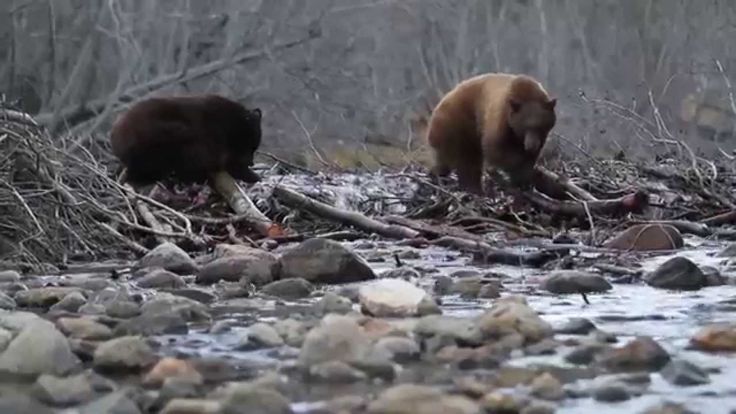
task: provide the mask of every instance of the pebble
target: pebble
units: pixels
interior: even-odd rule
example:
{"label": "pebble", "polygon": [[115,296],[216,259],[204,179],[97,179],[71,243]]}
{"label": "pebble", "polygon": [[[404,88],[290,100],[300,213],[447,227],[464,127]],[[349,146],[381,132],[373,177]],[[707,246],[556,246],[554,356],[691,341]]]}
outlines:
{"label": "pebble", "polygon": [[361,286],[359,293],[359,300],[363,313],[377,317],[406,317],[418,315],[420,312],[420,304],[429,296],[426,292],[409,282],[399,279],[380,279]]}
{"label": "pebble", "polygon": [[95,367],[102,370],[121,371],[139,371],[149,366],[154,363],[156,359],[150,346],[140,336],[125,336],[107,341],[103,343],[95,350],[93,363]]}

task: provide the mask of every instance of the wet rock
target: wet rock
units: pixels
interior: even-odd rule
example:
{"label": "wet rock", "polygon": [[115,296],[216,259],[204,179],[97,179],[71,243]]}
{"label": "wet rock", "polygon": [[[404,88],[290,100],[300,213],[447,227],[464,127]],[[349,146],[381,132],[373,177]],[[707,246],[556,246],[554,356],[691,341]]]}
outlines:
{"label": "wet rock", "polygon": [[570,270],[555,271],[541,283],[540,288],[556,294],[588,293],[591,292],[604,292],[612,289],[611,284],[602,276],[587,272]]}
{"label": "wet rock", "polygon": [[560,342],[551,338],[547,338],[537,342],[529,345],[525,347],[523,351],[525,355],[552,355],[556,353],[561,344]]}
{"label": "wet rock", "polygon": [[[146,406],[148,412],[157,412],[171,400],[176,399],[182,399],[199,398],[203,396],[203,388],[201,379],[198,381],[192,381],[185,378],[179,378],[173,377],[165,379],[154,401],[150,404]],[[198,411],[197,414],[202,413]]]}
{"label": "wet rock", "polygon": [[716,254],[716,257],[724,257],[731,258],[736,257],[736,242],[733,242]]}
{"label": "wet rock", "polygon": [[287,344],[294,347],[301,347],[305,337],[311,326],[307,324],[294,319],[283,319],[285,320],[280,320],[274,323],[273,327],[274,329],[284,341]]}
{"label": "wet rock", "polygon": [[556,410],[555,406],[545,403],[537,402],[533,402],[519,411],[519,414],[555,414]]}
{"label": "wet rock", "polygon": [[697,290],[707,285],[707,279],[699,267],[690,260],[684,257],[674,257],[661,264],[658,268],[644,276],[643,279],[649,286],[666,289],[687,290]]}
{"label": "wet rock", "polygon": [[345,316],[333,315],[327,315],[318,326],[308,332],[302,345],[299,360],[300,364],[307,366],[334,360],[346,362],[355,361],[363,359],[370,349],[370,340],[354,319]]}
{"label": "wet rock", "polygon": [[409,281],[421,278],[421,274],[415,269],[410,267],[402,266],[397,268],[391,269],[382,273],[378,276],[379,278],[394,279],[401,279],[407,281]]}
{"label": "wet rock", "polygon": [[21,277],[20,273],[14,270],[7,270],[3,271],[0,271],[0,283],[13,283],[18,282],[20,281],[22,277]]}
{"label": "wet rock", "polygon": [[482,398],[480,402],[486,413],[517,413],[521,410],[522,404],[515,396],[508,393],[493,391]]}
{"label": "wet rock", "polygon": [[82,306],[86,304],[87,300],[81,292],[77,291],[73,291],[65,296],[58,302],[51,306],[50,312],[70,312],[74,313],[78,311]]}
{"label": "wet rock", "polygon": [[137,265],[138,268],[147,268],[158,267],[179,274],[194,274],[197,270],[197,265],[193,259],[183,250],[171,242],[166,242],[159,245],[140,259]]}
{"label": "wet rock", "polygon": [[106,340],[112,337],[112,330],[106,326],[91,319],[82,317],[84,318],[59,318],[56,323],[60,330],[65,334],[73,338],[91,340]]}
{"label": "wet rock", "polygon": [[204,399],[176,398],[170,400],[163,409],[160,414],[221,414],[221,402]]}
{"label": "wet rock", "polygon": [[720,271],[716,268],[711,266],[701,266],[700,268],[705,276],[706,280],[706,286],[720,286],[724,285],[728,283],[728,277],[721,275]]}
{"label": "wet rock", "polygon": [[500,283],[486,283],[481,286],[477,296],[480,299],[495,299],[500,297],[501,285]]}
{"label": "wet rock", "polygon": [[6,294],[2,292],[0,292],[0,309],[8,310],[12,310],[16,308],[17,306],[15,300]]}
{"label": "wet rock", "polygon": [[367,414],[412,414],[416,413],[431,414],[481,414],[482,410],[476,403],[467,397],[448,395],[432,387],[410,384],[401,384],[388,389],[379,394],[376,400],[368,404]]}
{"label": "wet rock", "polygon": [[6,395],[0,396],[0,413],[15,414],[54,414],[54,411],[30,397],[29,396],[17,393],[13,393]]}
{"label": "wet rock", "polygon": [[584,344],[574,348],[563,358],[569,363],[581,365],[587,365],[594,361],[596,357],[604,351],[608,350],[611,348],[605,344],[595,343],[590,344]]}
{"label": "wet rock", "polygon": [[658,405],[651,407],[647,408],[642,414],[699,414],[687,408],[686,406],[679,403],[669,402],[665,402]]}
{"label": "wet rock", "polygon": [[212,261],[204,265],[197,274],[196,283],[203,284],[212,284],[221,280],[235,282],[243,280],[258,286],[266,285],[274,280],[274,271],[277,261],[275,256],[266,252],[262,252],[262,254],[253,254],[233,256],[226,256]]}
{"label": "wet rock", "polygon": [[103,304],[88,303],[79,308],[78,313],[84,315],[103,315],[105,312],[105,308]]}
{"label": "wet rock", "polygon": [[311,294],[314,289],[313,285],[309,282],[302,278],[291,278],[272,282],[266,285],[262,288],[262,292],[265,294],[285,299],[299,299],[307,297]]}
{"label": "wet rock", "polygon": [[679,230],[673,226],[664,224],[637,224],[628,228],[604,243],[604,247],[612,249],[641,251],[662,250],[670,250],[682,248],[684,244],[682,236]]}
{"label": "wet rock", "polygon": [[477,298],[481,289],[483,285],[483,281],[481,277],[477,276],[478,277],[468,277],[462,278],[454,282],[451,286],[448,293],[451,294],[458,294],[461,298],[470,299]]}
{"label": "wet rock", "polygon": [[314,365],[309,368],[309,377],[311,381],[322,383],[345,384],[362,381],[367,379],[367,375],[362,372],[341,361],[329,361]]}
{"label": "wet rock", "polygon": [[184,380],[190,383],[197,384],[203,383],[203,377],[194,367],[190,361],[175,358],[165,357],[158,361],[154,367],[147,373],[143,380],[144,385],[150,387],[161,387],[165,381],[171,379],[175,379]]}
{"label": "wet rock", "polygon": [[396,370],[393,363],[391,361],[374,357],[369,357],[365,359],[351,362],[350,365],[364,373],[371,378],[379,378],[387,382],[390,382],[394,380],[396,376]]}
{"label": "wet rock", "polygon": [[130,398],[127,390],[121,390],[109,394],[103,397],[89,403],[79,408],[78,410],[80,414],[94,414],[103,413],[126,414],[142,414],[136,403]]}
{"label": "wet rock", "polygon": [[86,374],[80,374],[69,377],[59,377],[51,375],[43,374],[36,381],[32,389],[32,395],[39,400],[49,405],[59,407],[65,407],[84,403],[90,400],[94,397],[94,391],[90,382]]}
{"label": "wet rock", "polygon": [[220,243],[222,244],[217,244],[213,250],[213,257],[216,259],[224,257],[241,256],[250,256],[273,257],[272,254],[265,250],[248,246]]}
{"label": "wet rock", "polygon": [[600,362],[607,368],[613,371],[657,371],[664,367],[670,360],[669,354],[655,341],[649,337],[639,337],[619,348],[613,348],[604,352],[600,356]]}
{"label": "wet rock", "polygon": [[346,283],[375,279],[376,276],[365,260],[346,247],[337,242],[325,239],[314,238],[305,241],[283,254],[279,260],[278,271],[280,279],[295,278],[301,277],[313,283],[331,284]]}
{"label": "wet rock", "polygon": [[436,295],[448,295],[454,283],[452,278],[447,276],[440,276],[435,279],[435,282],[433,290]]}
{"label": "wet rock", "polygon": [[136,280],[138,286],[145,289],[154,288],[179,288],[185,286],[186,284],[180,276],[170,271],[162,269],[153,269],[141,278]]}
{"label": "wet rock", "polygon": [[561,326],[555,329],[555,333],[561,334],[578,335],[585,335],[591,332],[596,329],[596,326],[589,320],[585,318],[571,318]]}
{"label": "wet rock", "polygon": [[711,352],[729,352],[736,351],[736,323],[723,324],[715,324],[703,327],[691,338],[690,343],[693,347],[702,351]]}
{"label": "wet rock", "polygon": [[329,314],[327,313],[345,314],[351,312],[353,308],[353,305],[350,299],[328,291],[320,300],[315,303],[314,308],[315,312],[320,315]]}
{"label": "wet rock", "polygon": [[184,334],[188,333],[188,328],[187,321],[180,315],[176,313],[162,314],[152,313],[145,313],[135,317],[124,321],[117,325],[113,331],[113,336],[119,336],[142,335],[147,336],[169,334]]}
{"label": "wet rock", "polygon": [[199,302],[203,304],[209,304],[213,302],[217,299],[217,296],[213,293],[197,288],[184,288],[180,289],[174,289],[169,291],[169,293]]}
{"label": "wet rock", "polygon": [[72,353],[69,343],[64,335],[51,323],[44,320],[33,320],[20,331],[0,356],[0,371],[11,374],[35,376],[42,374],[65,375],[80,367],[80,360]]}
{"label": "wet rock", "polygon": [[208,307],[200,302],[187,298],[166,293],[160,293],[154,298],[148,301],[141,306],[141,311],[142,315],[166,315],[175,314],[181,316],[181,318],[187,321],[209,321],[211,318]]}
{"label": "wet rock", "polygon": [[674,385],[683,386],[688,386],[706,384],[710,382],[707,373],[695,365],[685,360],[676,359],[670,361],[660,372],[663,378]]}
{"label": "wet rock", "polygon": [[491,339],[496,339],[513,334],[519,334],[526,344],[537,342],[552,335],[553,331],[551,326],[545,321],[529,306],[523,297],[515,296],[508,296],[495,301],[493,306],[489,310],[479,317],[476,322],[479,329],[484,338]]}
{"label": "wet rock", "polygon": [[415,340],[409,338],[395,337],[385,337],[380,339],[374,344],[372,354],[379,358],[387,360],[392,360],[398,362],[404,362],[419,359],[421,351],[419,346]]}
{"label": "wet rock", "polygon": [[535,397],[543,400],[556,401],[563,399],[565,395],[562,383],[557,378],[550,374],[545,372],[533,380],[530,385],[531,389],[530,394]]}
{"label": "wet rock", "polygon": [[0,352],[4,351],[13,339],[13,333],[3,328],[0,328]]}
{"label": "wet rock", "polygon": [[626,386],[616,382],[612,382],[598,387],[593,392],[593,397],[596,401],[605,402],[618,402],[625,401],[631,398],[631,396]]}
{"label": "wet rock", "polygon": [[284,341],[277,331],[272,327],[264,323],[257,323],[250,326],[247,331],[247,335],[238,347],[240,349],[254,349],[278,347],[283,345]]}
{"label": "wet rock", "polygon": [[421,337],[446,337],[450,338],[459,345],[463,345],[476,346],[482,343],[481,333],[476,323],[472,319],[448,316],[436,315],[431,315],[420,318],[414,328],[414,332]]}
{"label": "wet rock", "polygon": [[360,287],[359,298],[363,313],[377,317],[407,317],[419,314],[419,306],[428,294],[424,291],[411,283],[400,279],[380,279]]}
{"label": "wet rock", "polygon": [[73,292],[80,292],[80,288],[68,287],[41,287],[17,292],[14,298],[18,306],[23,307],[43,308],[47,309],[63,299],[64,297]]}
{"label": "wet rock", "polygon": [[231,393],[222,403],[221,414],[293,414],[289,401],[281,394],[275,390],[266,388],[250,387],[244,387],[236,392]]}
{"label": "wet rock", "polygon": [[154,363],[156,359],[151,348],[141,337],[135,336],[126,336],[107,341],[99,345],[94,354],[94,359],[93,363],[95,367],[100,370],[121,371],[138,371],[147,367]]}
{"label": "wet rock", "polygon": [[139,315],[141,312],[139,304],[135,302],[124,300],[118,300],[112,302],[105,306],[105,314],[110,317],[124,319],[129,319]]}

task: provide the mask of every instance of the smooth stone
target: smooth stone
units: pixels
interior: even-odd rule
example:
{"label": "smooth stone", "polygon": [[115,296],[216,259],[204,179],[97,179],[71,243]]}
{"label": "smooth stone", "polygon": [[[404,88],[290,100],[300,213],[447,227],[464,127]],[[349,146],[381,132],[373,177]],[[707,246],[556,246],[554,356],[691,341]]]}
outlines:
{"label": "smooth stone", "polygon": [[137,264],[137,268],[149,268],[158,267],[179,274],[192,274],[196,272],[198,268],[196,262],[182,249],[173,243],[165,242],[156,247],[139,260]]}
{"label": "smooth stone", "polygon": [[348,248],[337,242],[330,240],[318,238],[311,238],[284,253],[278,260],[278,269],[279,279],[296,278],[301,277],[312,283],[330,284],[347,283],[376,279],[376,275],[365,260]]}

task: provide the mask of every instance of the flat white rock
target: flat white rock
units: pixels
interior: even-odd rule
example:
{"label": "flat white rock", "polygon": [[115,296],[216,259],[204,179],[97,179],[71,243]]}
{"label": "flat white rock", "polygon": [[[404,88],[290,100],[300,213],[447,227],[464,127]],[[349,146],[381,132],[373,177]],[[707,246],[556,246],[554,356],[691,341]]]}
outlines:
{"label": "flat white rock", "polygon": [[366,284],[359,289],[359,301],[364,312],[377,317],[406,317],[418,315],[419,306],[423,299],[428,296],[426,292],[411,283],[401,279],[380,279]]}

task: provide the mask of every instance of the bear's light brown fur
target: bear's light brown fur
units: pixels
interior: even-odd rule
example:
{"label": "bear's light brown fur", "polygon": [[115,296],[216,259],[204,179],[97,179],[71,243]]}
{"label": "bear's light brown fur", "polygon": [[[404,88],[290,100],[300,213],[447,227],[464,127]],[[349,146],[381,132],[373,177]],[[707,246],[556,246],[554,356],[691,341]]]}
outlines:
{"label": "bear's light brown fur", "polygon": [[427,134],[427,140],[434,153],[433,175],[442,177],[455,170],[462,189],[476,193],[482,193],[482,174],[484,163],[505,171],[516,184],[528,184],[531,180],[535,164],[551,130],[556,122],[555,106],[557,99],[551,98],[539,82],[529,76],[498,73],[490,73],[473,77],[460,83],[443,97],[432,113]]}

